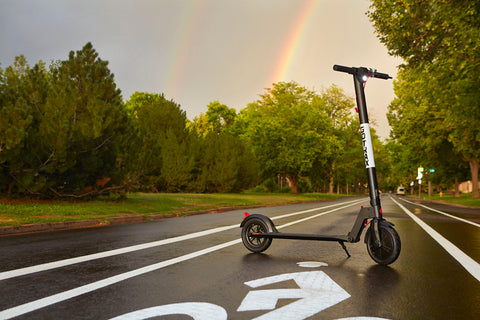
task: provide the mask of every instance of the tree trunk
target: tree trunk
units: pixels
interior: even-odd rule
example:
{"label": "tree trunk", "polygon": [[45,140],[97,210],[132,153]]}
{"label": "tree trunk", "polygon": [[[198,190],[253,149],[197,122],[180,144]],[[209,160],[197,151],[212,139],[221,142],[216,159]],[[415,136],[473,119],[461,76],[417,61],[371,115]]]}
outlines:
{"label": "tree trunk", "polygon": [[333,194],[334,190],[334,175],[335,167],[335,163],[333,163],[332,166],[332,170],[330,178],[329,188],[329,192],[327,193],[332,194]]}
{"label": "tree trunk", "polygon": [[478,179],[479,165],[479,161],[477,160],[470,160],[469,162],[471,170],[472,182],[473,186],[472,187],[472,197],[475,198],[479,197]]}
{"label": "tree trunk", "polygon": [[460,197],[459,186],[458,178],[456,176],[455,181],[455,197],[458,198]]}
{"label": "tree trunk", "polygon": [[298,192],[297,184],[298,182],[298,177],[296,176],[289,176],[291,175],[287,176],[287,181],[291,189],[292,193],[297,194]]}

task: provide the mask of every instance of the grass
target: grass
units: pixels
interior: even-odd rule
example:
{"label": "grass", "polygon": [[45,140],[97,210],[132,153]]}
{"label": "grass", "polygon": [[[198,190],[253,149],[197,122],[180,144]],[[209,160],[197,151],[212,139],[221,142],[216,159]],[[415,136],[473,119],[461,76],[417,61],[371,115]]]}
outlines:
{"label": "grass", "polygon": [[435,201],[439,201],[452,204],[458,204],[467,206],[471,207],[480,208],[480,198],[472,198],[471,194],[460,194],[460,198],[457,198],[453,195],[446,195],[444,194],[441,198],[439,194],[436,194],[431,196],[425,195],[422,194],[422,198],[429,200]]}
{"label": "grass", "polygon": [[177,216],[188,215],[195,211],[208,210],[217,210],[227,207],[262,206],[281,205],[299,202],[337,199],[339,195],[315,194],[266,194],[253,193],[231,194],[156,194],[134,193],[128,195],[126,199],[117,201],[107,200],[97,200],[81,202],[57,201],[45,201],[0,199],[0,226],[16,226],[35,223],[62,222],[70,221],[96,219],[104,220],[108,218],[136,215],[144,215],[148,220],[148,216]]}

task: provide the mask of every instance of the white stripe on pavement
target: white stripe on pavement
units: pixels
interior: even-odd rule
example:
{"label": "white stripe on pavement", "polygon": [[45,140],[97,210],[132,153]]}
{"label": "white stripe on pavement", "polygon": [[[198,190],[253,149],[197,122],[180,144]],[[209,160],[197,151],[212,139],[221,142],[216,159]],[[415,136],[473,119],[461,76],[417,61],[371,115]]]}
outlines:
{"label": "white stripe on pavement", "polygon": [[454,219],[467,223],[473,225],[477,227],[480,227],[480,224],[475,223],[471,221],[449,214],[439,210],[434,209],[422,204],[419,204],[411,202],[405,199],[400,199],[402,200],[413,205],[420,206],[425,208],[428,210],[436,212]]}
{"label": "white stripe on pavement", "polygon": [[[217,233],[231,229],[238,228],[240,224],[236,224],[228,226],[220,227],[193,233],[176,237],[161,240],[137,245],[111,250],[72,258],[46,263],[28,267],[2,272],[0,274],[0,281],[37,272],[45,271],[66,266],[89,261],[118,255],[150,248],[196,238]],[[274,220],[328,208],[350,203],[358,203],[365,200],[354,200],[342,203],[330,205],[322,207],[287,214],[271,218]]]}
{"label": "white stripe on pavement", "polygon": [[[79,296],[134,277],[188,260],[216,251],[242,242],[241,238],[198,251],[175,258],[167,260],[154,264],[134,270],[101,280],[79,287],[40,299],[11,308],[6,310],[0,311],[0,319],[8,319],[22,315],[63,301]],[[354,205],[365,200],[359,201],[351,201],[351,204],[334,209],[328,211],[314,216],[299,220],[293,223],[288,223],[278,227],[281,228],[297,223],[312,219],[319,216],[346,208]],[[226,229],[231,227],[222,227]],[[237,223],[234,227],[238,227]]]}
{"label": "white stripe on pavement", "polygon": [[102,288],[128,279],[137,276],[159,269],[181,262],[201,256],[230,246],[236,244],[241,243],[241,239],[235,240],[218,245],[185,255],[179,257],[164,261],[141,268],[98,281],[79,287],[40,299],[2,311],[0,311],[0,319],[9,319],[15,317],[61,302]]}
{"label": "white stripe on pavement", "polygon": [[480,264],[467,255],[457,247],[428,225],[412,213],[406,208],[395,200],[396,199],[390,198],[394,202],[411,218],[421,227],[436,241],[454,258],[474,277],[480,282]]}

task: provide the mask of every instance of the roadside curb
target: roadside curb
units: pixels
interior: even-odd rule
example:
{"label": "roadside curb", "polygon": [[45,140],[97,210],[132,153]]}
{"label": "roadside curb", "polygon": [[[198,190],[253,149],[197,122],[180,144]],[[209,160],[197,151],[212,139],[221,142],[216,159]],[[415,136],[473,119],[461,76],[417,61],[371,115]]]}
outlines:
{"label": "roadside curb", "polygon": [[12,226],[0,227],[0,237],[5,236],[18,235],[66,230],[99,227],[105,227],[114,225],[135,223],[151,221],[186,216],[214,213],[219,213],[234,210],[239,210],[257,208],[266,206],[255,206],[222,207],[215,209],[194,211],[185,213],[160,214],[156,215],[135,215],[115,217],[100,219],[83,220],[45,223],[29,224],[17,226]]}

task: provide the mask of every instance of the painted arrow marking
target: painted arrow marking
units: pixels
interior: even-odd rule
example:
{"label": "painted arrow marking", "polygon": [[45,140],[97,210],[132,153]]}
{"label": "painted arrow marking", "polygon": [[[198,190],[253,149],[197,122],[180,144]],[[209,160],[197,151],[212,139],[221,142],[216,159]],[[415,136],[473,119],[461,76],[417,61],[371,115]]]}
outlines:
{"label": "painted arrow marking", "polygon": [[187,315],[191,317],[195,320],[227,320],[227,313],[222,307],[208,303],[192,302],[190,303],[179,303],[154,307],[144,309],[125,314],[111,319],[109,320],[137,320],[168,315]]}
{"label": "painted arrow marking", "polygon": [[297,319],[304,319],[316,314],[350,297],[350,295],[322,271],[313,271],[311,272],[304,272],[284,274],[269,277],[246,282],[245,284],[253,288],[260,287],[289,280],[294,280],[299,287],[298,289],[285,289],[251,290],[243,300],[237,311],[274,310],[279,299],[300,299],[285,306],[265,314],[254,319],[262,320]]}

